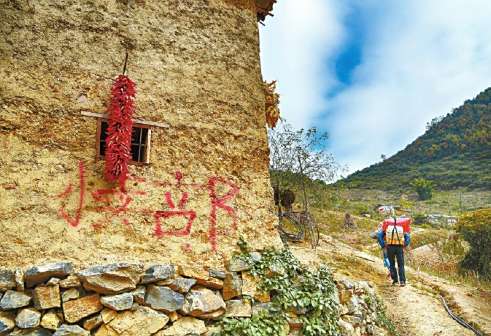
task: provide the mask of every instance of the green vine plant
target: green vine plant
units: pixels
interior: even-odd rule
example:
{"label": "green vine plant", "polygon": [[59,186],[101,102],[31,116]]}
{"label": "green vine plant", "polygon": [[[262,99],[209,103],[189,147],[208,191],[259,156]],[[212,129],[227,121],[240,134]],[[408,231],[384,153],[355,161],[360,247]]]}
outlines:
{"label": "green vine plant", "polygon": [[271,302],[267,308],[249,318],[225,318],[219,322],[219,331],[213,336],[273,336],[287,335],[289,329],[288,322],[290,318],[295,317],[303,323],[299,334],[306,336],[330,336],[339,335],[338,318],[337,290],[330,271],[326,266],[321,266],[318,270],[312,271],[301,264],[288,249],[279,250],[269,249],[262,252],[261,258],[253,257],[249,251],[244,241],[239,242],[242,253],[236,257],[252,266],[250,272],[259,279],[258,289],[271,294]]}

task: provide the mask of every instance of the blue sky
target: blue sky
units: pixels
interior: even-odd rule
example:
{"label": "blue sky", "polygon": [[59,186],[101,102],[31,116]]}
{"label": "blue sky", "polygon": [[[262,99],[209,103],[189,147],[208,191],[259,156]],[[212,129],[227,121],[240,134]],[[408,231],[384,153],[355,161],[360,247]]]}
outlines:
{"label": "blue sky", "polygon": [[433,118],[447,113],[491,85],[491,1],[487,0],[301,0],[279,0],[274,9],[274,17],[267,18],[265,27],[260,27],[263,76],[266,80],[277,80],[282,117],[297,128],[315,126],[330,133],[329,148],[339,163],[348,167],[347,172],[353,172],[380,161],[380,154],[393,155],[424,132],[426,123]]}

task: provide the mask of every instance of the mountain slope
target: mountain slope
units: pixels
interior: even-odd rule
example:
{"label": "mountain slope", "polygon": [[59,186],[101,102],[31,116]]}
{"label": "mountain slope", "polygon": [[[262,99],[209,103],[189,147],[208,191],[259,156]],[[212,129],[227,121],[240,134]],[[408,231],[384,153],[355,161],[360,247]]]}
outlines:
{"label": "mountain slope", "polygon": [[433,181],[437,189],[453,189],[463,187],[470,189],[491,189],[491,89],[490,87],[471,100],[467,100],[464,104],[442,118],[434,119],[429,126],[426,132],[403,150],[388,159],[357,172],[338,182],[350,187],[386,190],[397,190],[407,188],[415,178],[422,177]]}

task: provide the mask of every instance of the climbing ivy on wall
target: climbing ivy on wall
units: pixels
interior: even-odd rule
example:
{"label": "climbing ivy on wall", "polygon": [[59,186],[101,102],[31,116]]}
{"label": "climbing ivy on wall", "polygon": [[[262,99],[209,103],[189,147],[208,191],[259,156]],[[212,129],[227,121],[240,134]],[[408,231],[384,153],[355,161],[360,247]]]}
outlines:
{"label": "climbing ivy on wall", "polygon": [[249,318],[243,319],[225,318],[220,322],[221,331],[217,332],[214,336],[223,336],[232,335],[239,336],[286,335],[288,328],[288,319],[295,315],[302,322],[301,335],[308,336],[339,335],[337,323],[338,318],[337,297],[336,287],[329,269],[323,266],[314,271],[302,266],[289,250],[285,249],[281,250],[270,249],[263,252],[260,259],[252,257],[250,253],[243,250],[247,247],[242,245],[243,252],[239,257],[252,266],[251,273],[260,279],[259,290],[270,293],[272,300],[268,308]]}

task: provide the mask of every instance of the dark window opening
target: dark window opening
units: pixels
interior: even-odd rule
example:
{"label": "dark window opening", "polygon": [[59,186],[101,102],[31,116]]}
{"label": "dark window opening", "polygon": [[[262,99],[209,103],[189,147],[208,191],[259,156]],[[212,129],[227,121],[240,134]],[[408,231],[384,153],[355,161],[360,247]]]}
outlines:
{"label": "dark window opening", "polygon": [[[133,162],[148,163],[149,132],[149,129],[146,127],[137,126],[133,125],[132,131],[131,146],[131,156]],[[108,125],[107,121],[101,121],[100,124],[99,149],[99,156],[104,158],[105,154],[106,146],[106,139],[107,135]]]}

